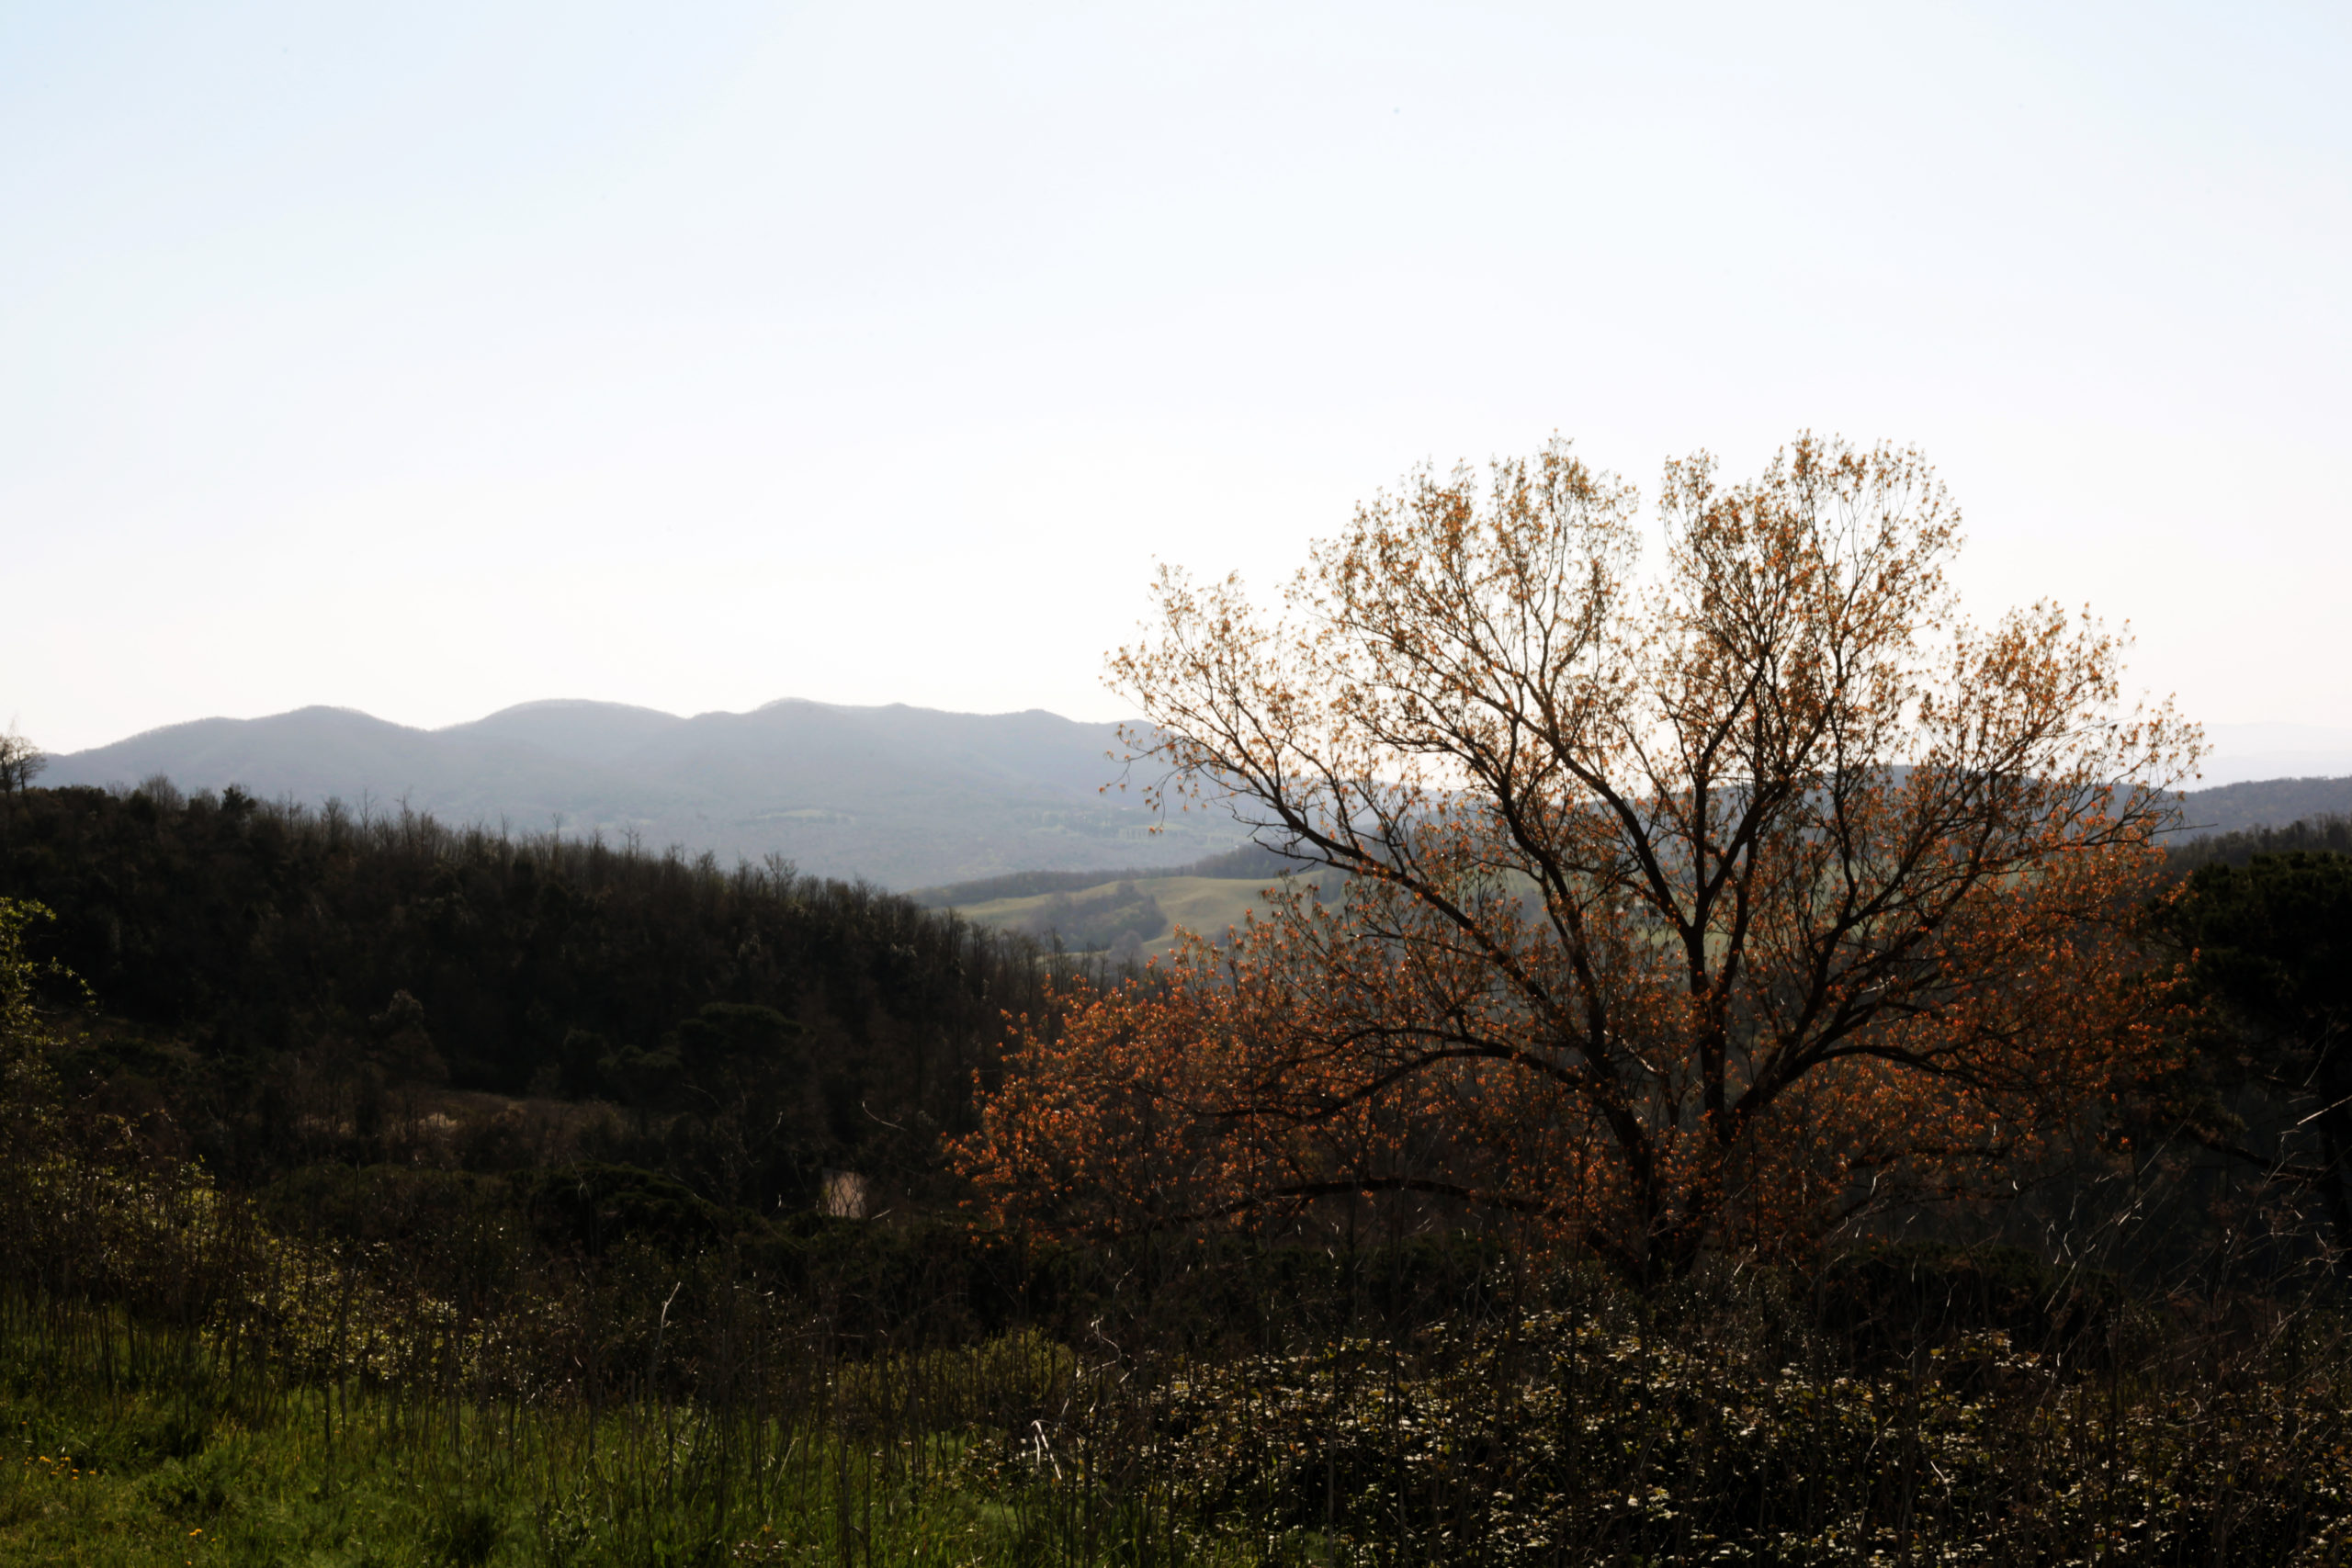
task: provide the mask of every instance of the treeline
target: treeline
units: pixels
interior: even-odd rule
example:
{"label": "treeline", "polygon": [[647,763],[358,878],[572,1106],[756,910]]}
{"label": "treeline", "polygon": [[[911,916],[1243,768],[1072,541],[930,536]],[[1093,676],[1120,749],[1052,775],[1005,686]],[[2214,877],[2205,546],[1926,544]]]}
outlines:
{"label": "treeline", "polygon": [[[261,802],[234,790],[184,797],[162,781],[128,795],[84,788],[21,791],[0,801],[0,895],[45,904],[57,919],[30,934],[37,952],[85,982],[96,1004],[66,1063],[84,1090],[132,1117],[159,1111],[212,1170],[246,1184],[324,1158],[356,1165],[402,1157],[394,1145],[464,1092],[626,1107],[618,1118],[471,1129],[482,1140],[596,1134],[587,1152],[675,1175],[711,1201],[765,1212],[815,1202],[827,1168],[858,1170],[877,1191],[922,1188],[942,1135],[967,1124],[974,1074],[993,1063],[1006,1012],[1035,1010],[1046,969],[1035,945],[869,887],[797,875],[786,863],[736,866],[575,840],[453,829],[413,813],[374,817]],[[536,1164],[544,1148],[472,1150],[474,1165]]]}
{"label": "treeline", "polygon": [[2301,851],[2352,855],[2352,818],[2333,812],[2296,820],[2285,827],[2261,826],[2241,829],[2175,842],[2166,849],[2165,880],[2178,881],[2209,865],[2247,866],[2256,855],[2279,855]]}

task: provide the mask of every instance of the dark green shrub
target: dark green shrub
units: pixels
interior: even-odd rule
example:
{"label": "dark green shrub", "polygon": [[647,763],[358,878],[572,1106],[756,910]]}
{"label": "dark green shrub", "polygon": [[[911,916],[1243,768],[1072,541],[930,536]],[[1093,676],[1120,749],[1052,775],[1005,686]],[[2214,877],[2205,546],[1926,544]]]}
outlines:
{"label": "dark green shrub", "polygon": [[241,1450],[219,1446],[184,1458],[166,1460],[141,1481],[140,1491],[163,1513],[173,1519],[192,1523],[209,1521],[226,1510],[244,1485],[246,1467]]}
{"label": "dark green shrub", "polygon": [[433,1545],[438,1560],[453,1568],[481,1568],[495,1550],[503,1532],[500,1517],[492,1507],[481,1502],[461,1502],[447,1510],[435,1531]]}

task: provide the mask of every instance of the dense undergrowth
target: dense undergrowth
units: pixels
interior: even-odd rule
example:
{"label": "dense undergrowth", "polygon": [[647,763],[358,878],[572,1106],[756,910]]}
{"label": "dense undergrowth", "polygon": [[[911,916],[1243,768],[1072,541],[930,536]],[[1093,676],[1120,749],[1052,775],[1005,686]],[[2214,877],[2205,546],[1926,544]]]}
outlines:
{"label": "dense undergrowth", "polygon": [[[1165,1235],[1083,1247],[971,1226],[927,1149],[963,1112],[947,1077],[986,1070],[993,1006],[1035,998],[1039,957],[860,891],[403,824],[339,825],[237,805],[79,795],[17,816],[1,852],[71,907],[30,952],[21,906],[0,908],[0,1562],[130,1564],[1652,1563],[2320,1564],[2352,1561],[2352,1333],[2314,1199],[2233,1171],[2192,1144],[2109,1148],[2005,1211],[1860,1239],[1773,1272],[1722,1258],[1675,1288],[1642,1293],[1462,1213],[1347,1204],[1281,1235]],[[820,1213],[826,1161],[888,1174],[868,1219]],[[44,951],[96,974],[99,1012],[37,961]]]}
{"label": "dense undergrowth", "polygon": [[[1499,1246],[1247,1247],[1024,1257],[964,1232],[831,1224],[755,1247],[550,1248],[493,1203],[428,1247],[280,1234],[258,1203],[219,1192],[196,1168],[91,1145],[9,1164],[0,1199],[0,1435],[18,1449],[0,1481],[0,1551],[19,1562],[290,1563],[1034,1562],[2337,1562],[2352,1530],[2352,1354],[2339,1314],[2304,1295],[2154,1298],[2006,1251],[1865,1250],[1809,1278],[1724,1269],[1673,1292],[1638,1297],[1569,1262],[1532,1270]],[[1038,1288],[987,1307],[972,1286],[989,1266]],[[71,1128],[18,1126],[18,1156]]]}

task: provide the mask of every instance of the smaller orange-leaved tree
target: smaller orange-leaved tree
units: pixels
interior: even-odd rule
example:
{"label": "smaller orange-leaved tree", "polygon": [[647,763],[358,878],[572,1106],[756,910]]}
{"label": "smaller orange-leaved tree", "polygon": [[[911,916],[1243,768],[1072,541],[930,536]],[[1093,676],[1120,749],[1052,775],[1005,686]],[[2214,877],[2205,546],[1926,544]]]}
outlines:
{"label": "smaller orange-leaved tree", "polygon": [[1113,679],[1146,713],[1136,756],[1166,765],[1170,792],[1224,801],[1264,840],[1338,876],[1274,892],[1268,913],[1216,942],[1189,938],[1152,983],[1063,995],[1054,1026],[1027,1026],[958,1161],[1001,1210],[1113,1228],[1280,1214],[1342,1194],[1397,1194],[1520,1214],[1646,1281],[1685,1273],[1712,1244],[1780,1248],[1815,1238],[1875,1204],[1972,1191],[2070,1125],[2161,1053],[2157,997],[2128,928],[2198,738],[2166,708],[2123,707],[2120,637],[2046,604],[1973,627],[1943,578],[1958,517],[1917,454],[1801,438],[1753,482],[1724,487],[1704,456],[1668,466],[1663,562],[1645,574],[1633,489],[1582,464],[1563,442],[1491,475],[1417,476],[1317,550],[1271,617],[1252,608],[1236,580],[1204,587],[1163,571],[1154,636],[1114,657]]}

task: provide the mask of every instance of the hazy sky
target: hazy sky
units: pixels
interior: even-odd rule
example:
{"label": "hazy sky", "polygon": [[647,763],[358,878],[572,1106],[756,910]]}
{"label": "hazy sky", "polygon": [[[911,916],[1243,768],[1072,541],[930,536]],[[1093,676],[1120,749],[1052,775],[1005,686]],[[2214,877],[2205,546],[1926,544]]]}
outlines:
{"label": "hazy sky", "polygon": [[1528,451],[1555,430],[1652,490],[1662,457],[1704,446],[1745,470],[1800,426],[1918,443],[1939,465],[1969,520],[1962,579],[1979,611],[2051,594],[2134,624],[2137,677],[2209,720],[2352,724],[2352,668],[2337,608],[2352,572],[2345,467],[2352,424],[2352,25],[2343,6],[0,6],[0,718],[59,750],[183,719],[332,703],[435,726],[540,696],[597,696],[687,712],[792,696],[1113,717],[1100,656],[1134,627],[1154,557],[1273,582],[1361,497],[1415,465]]}

